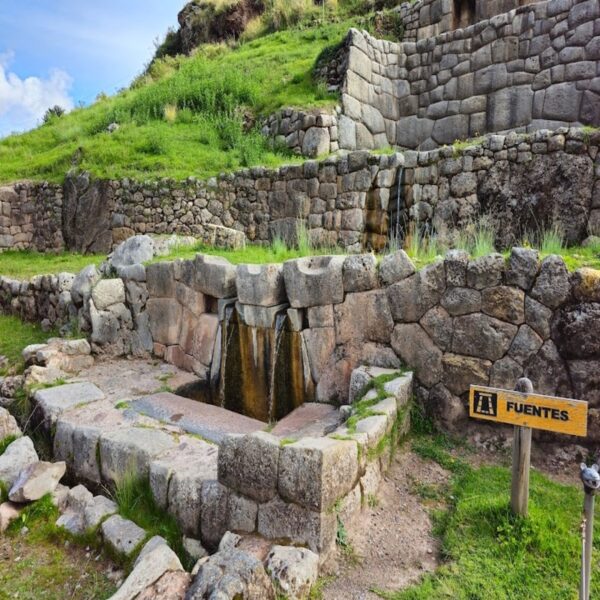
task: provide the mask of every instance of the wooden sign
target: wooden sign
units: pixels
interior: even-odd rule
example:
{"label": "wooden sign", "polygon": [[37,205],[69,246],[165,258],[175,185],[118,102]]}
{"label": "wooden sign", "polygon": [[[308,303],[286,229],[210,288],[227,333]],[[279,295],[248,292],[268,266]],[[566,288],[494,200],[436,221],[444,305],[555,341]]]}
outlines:
{"label": "wooden sign", "polygon": [[578,436],[587,437],[587,425],[588,403],[584,401],[555,397],[546,396],[472,385],[470,388],[469,413],[471,417],[484,420]]}

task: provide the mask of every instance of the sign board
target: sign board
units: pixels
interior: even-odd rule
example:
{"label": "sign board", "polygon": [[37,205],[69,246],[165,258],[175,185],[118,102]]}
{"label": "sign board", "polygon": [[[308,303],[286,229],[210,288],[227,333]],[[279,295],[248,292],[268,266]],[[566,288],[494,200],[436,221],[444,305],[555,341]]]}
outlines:
{"label": "sign board", "polygon": [[588,403],[584,401],[516,392],[501,389],[472,385],[470,389],[469,408],[469,414],[473,418],[560,433],[585,437],[587,433],[587,425]]}

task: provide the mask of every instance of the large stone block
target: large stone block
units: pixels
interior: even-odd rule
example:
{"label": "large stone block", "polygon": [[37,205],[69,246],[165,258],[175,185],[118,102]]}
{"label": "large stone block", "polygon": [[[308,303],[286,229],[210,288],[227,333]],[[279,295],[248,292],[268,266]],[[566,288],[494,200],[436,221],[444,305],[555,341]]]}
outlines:
{"label": "large stone block", "polygon": [[101,279],[94,287],[91,294],[95,305],[98,310],[105,310],[113,305],[125,302],[125,289],[123,281],[120,279]]}
{"label": "large stone block", "polygon": [[600,358],[600,303],[581,303],[562,308],[557,312],[552,325],[552,338],[559,349],[562,356],[572,359],[585,359]]}
{"label": "large stone block", "polygon": [[295,544],[308,546],[313,552],[326,554],[332,547],[335,542],[336,530],[336,517],[334,511],[324,512],[314,512],[295,504],[286,502],[278,497],[274,497],[269,503],[259,505],[258,522],[258,533],[266,538],[276,540],[286,539]]}
{"label": "large stone block", "polygon": [[323,327],[319,328],[312,328],[305,330],[301,333],[308,358],[312,378],[314,382],[318,382],[335,349],[336,341],[335,331],[333,327]]}
{"label": "large stone block", "polygon": [[266,569],[276,583],[277,589],[281,590],[289,600],[302,600],[308,598],[312,587],[317,579],[319,571],[319,556],[305,548],[295,548],[287,546],[273,546],[267,558]]}
{"label": "large stone block", "polygon": [[236,279],[236,267],[223,258],[215,256],[205,255],[200,254],[195,257],[194,263],[195,275],[194,282],[196,290],[204,294],[218,298],[231,298],[237,296]]}
{"label": "large stone block", "polygon": [[201,539],[203,544],[210,549],[217,548],[221,540],[227,531],[228,521],[228,503],[231,490],[217,481],[204,481],[200,490],[202,510],[200,523]]}
{"label": "large stone block", "polygon": [[175,298],[175,278],[174,263],[170,262],[161,262],[148,265],[146,268],[146,279],[148,292],[151,298]]}
{"label": "large stone block", "polygon": [[334,308],[336,339],[336,344],[345,344],[350,343],[357,344],[366,341],[389,343],[394,325],[385,290],[374,290],[372,291],[347,294],[344,302],[335,306]]}
{"label": "large stone block", "polygon": [[358,451],[357,444],[351,441],[336,440],[328,438],[304,438],[295,443],[287,445],[282,448],[280,457],[278,487],[280,494],[284,499],[321,512],[330,509],[336,501],[346,495],[355,485],[358,475]]}
{"label": "large stone block", "polygon": [[263,432],[258,432],[247,436],[229,436],[225,438],[220,447],[218,462],[218,473],[219,481],[224,485],[242,494],[260,502],[265,502],[271,499],[276,494],[280,448],[278,439],[273,436]]}
{"label": "large stone block", "polygon": [[101,435],[99,443],[99,453],[103,480],[110,484],[115,484],[130,472],[142,477],[149,473],[149,466],[152,459],[161,453],[171,449],[177,444],[171,435],[159,430],[137,427],[131,427],[105,432]]}
{"label": "large stone block", "polygon": [[465,316],[457,317],[454,322],[454,333],[451,350],[455,353],[494,361],[503,357],[508,350],[518,330],[516,326],[482,314],[473,314]]}
{"label": "large stone block", "polygon": [[377,287],[377,260],[373,254],[363,254],[361,255],[353,255],[346,257],[343,266],[343,287],[345,293],[354,292],[368,291]]}
{"label": "large stone block", "polygon": [[539,254],[537,250],[526,248],[513,248],[510,255],[508,265],[506,272],[506,283],[510,285],[515,285],[526,291],[531,288],[539,271]]}
{"label": "large stone block", "polygon": [[505,266],[505,261],[503,256],[499,254],[491,254],[491,255],[480,257],[469,262],[467,269],[467,286],[479,290],[489,287],[497,286],[502,283]]}
{"label": "large stone block", "polygon": [[102,391],[96,385],[86,382],[70,384],[39,390],[35,393],[33,398],[34,410],[38,419],[42,420],[46,427],[50,428],[55,425],[57,420],[62,413],[73,408],[101,400],[105,397]]}
{"label": "large stone block", "polygon": [[409,322],[419,321],[425,313],[439,302],[445,289],[445,280],[444,263],[440,261],[424,268],[415,274],[390,286],[387,290],[388,299],[394,321]]}
{"label": "large stone block", "polygon": [[482,296],[481,292],[470,288],[458,287],[454,287],[446,290],[440,302],[442,306],[447,310],[450,315],[457,316],[478,312],[481,310],[482,302]]}
{"label": "large stone block", "polygon": [[531,291],[531,296],[546,306],[555,309],[566,301],[570,294],[571,289],[568,270],[561,256],[552,255],[545,258],[542,262],[541,269],[534,286]]}
{"label": "large stone block", "polygon": [[101,526],[102,535],[105,543],[115,554],[127,557],[131,557],[144,540],[146,536],[146,532],[134,523],[118,515],[113,515],[103,522]]}
{"label": "large stone block", "polygon": [[150,298],[147,303],[148,324],[153,341],[168,346],[178,344],[179,340],[183,313],[181,304],[172,298]]}
{"label": "large stone block", "polygon": [[489,382],[490,371],[492,364],[490,361],[481,359],[453,354],[448,353],[443,356],[443,376],[442,381],[446,388],[456,395],[459,396],[469,390],[470,385],[487,385]]}
{"label": "large stone block", "polygon": [[434,386],[442,377],[442,353],[419,324],[398,324],[394,329],[391,341],[392,346],[397,355],[414,371],[420,382],[429,387]]}
{"label": "large stone block", "polygon": [[260,306],[274,306],[284,303],[286,299],[282,265],[278,264],[269,264],[265,265],[239,265],[237,268],[237,275],[236,280],[239,303],[244,304]]}
{"label": "large stone block", "polygon": [[404,250],[400,250],[387,255],[382,258],[379,268],[379,274],[382,285],[388,286],[398,282],[414,274],[416,270],[414,265]]}
{"label": "large stone block", "polygon": [[37,463],[39,459],[34,447],[33,443],[29,437],[21,437],[11,443],[0,457],[0,482],[8,489],[10,489],[21,471],[31,465]]}
{"label": "large stone block", "polygon": [[286,290],[292,308],[299,308],[340,303],[344,300],[343,277],[344,256],[315,256],[291,260],[284,263],[283,270]]}
{"label": "large stone block", "polygon": [[482,311],[487,314],[496,318],[518,325],[523,323],[525,319],[525,315],[524,300],[525,296],[523,291],[517,288],[506,286],[499,286],[484,289],[482,293]]}

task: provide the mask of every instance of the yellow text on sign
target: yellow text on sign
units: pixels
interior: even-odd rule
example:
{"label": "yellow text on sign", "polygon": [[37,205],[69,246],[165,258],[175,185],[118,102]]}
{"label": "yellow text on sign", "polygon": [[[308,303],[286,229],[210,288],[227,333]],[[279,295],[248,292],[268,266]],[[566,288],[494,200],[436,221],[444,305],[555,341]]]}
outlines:
{"label": "yellow text on sign", "polygon": [[583,401],[524,393],[480,386],[471,386],[470,390],[469,409],[470,416],[474,418],[532,428],[585,437],[587,433],[587,425],[588,403]]}

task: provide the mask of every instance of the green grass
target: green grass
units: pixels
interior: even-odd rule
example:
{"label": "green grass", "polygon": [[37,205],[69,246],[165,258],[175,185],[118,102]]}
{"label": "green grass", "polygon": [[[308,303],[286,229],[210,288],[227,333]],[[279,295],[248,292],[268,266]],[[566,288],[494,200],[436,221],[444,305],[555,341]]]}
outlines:
{"label": "green grass", "polygon": [[16,435],[10,435],[1,439],[0,440],[0,456],[2,456],[8,447],[11,443],[18,439]]}
{"label": "green grass", "polygon": [[7,356],[8,364],[2,372],[20,372],[24,366],[21,354],[23,349],[30,344],[44,343],[54,334],[51,332],[43,332],[39,325],[30,323],[25,323],[18,318],[12,316],[0,315],[0,355]]}
{"label": "green grass", "polygon": [[[0,183],[26,179],[60,182],[73,164],[99,177],[144,179],[206,177],[252,165],[274,166],[291,160],[287,152],[272,151],[257,130],[242,132],[242,114],[265,115],[283,106],[331,106],[337,101],[314,82],[312,72],[316,59],[324,49],[340,42],[353,22],[346,21],[304,29],[297,29],[270,34],[232,49],[222,45],[202,47],[193,58],[176,58],[157,63],[146,77],[140,78],[136,85],[114,97],[101,99],[90,107],[78,109],[30,132],[0,140]],[[114,121],[121,127],[111,135],[105,130]]]}
{"label": "green grass", "polygon": [[134,473],[127,473],[117,484],[114,499],[118,506],[120,515],[134,522],[147,532],[148,538],[158,535],[163,537],[178,555],[184,565],[191,568],[190,562],[183,548],[181,531],[174,517],[159,507],[154,499],[148,478],[140,478]]}
{"label": "green grass", "polygon": [[303,246],[299,248],[288,247],[283,243],[275,242],[269,246],[257,245],[249,245],[241,249],[222,249],[211,247],[201,244],[181,248],[173,251],[169,255],[155,258],[150,262],[161,262],[179,259],[193,259],[198,254],[206,254],[224,257],[233,264],[257,264],[280,263],[289,260],[306,256],[333,254],[340,254],[344,252],[339,248],[313,248],[309,246]]}
{"label": "green grass", "polygon": [[[437,438],[420,438],[415,448],[418,454],[436,461],[452,472],[452,483],[447,497],[450,502],[448,510],[434,513],[435,531],[441,538],[444,563],[435,573],[426,576],[420,584],[396,593],[377,592],[384,598],[391,600],[511,600],[519,598],[534,600],[576,600],[579,580],[581,544],[580,527],[583,495],[579,488],[558,484],[533,470],[531,479],[530,502],[530,516],[526,519],[513,516],[509,509],[510,471],[506,468],[494,466],[474,469],[462,460],[450,457],[444,442]],[[597,514],[594,542],[594,569],[591,598],[600,596],[600,519]]]}
{"label": "green grass", "polygon": [[0,275],[11,278],[20,279],[28,279],[36,275],[49,274],[57,274],[62,272],[77,273],[85,267],[91,264],[99,265],[102,261],[106,259],[106,255],[85,255],[74,253],[43,253],[32,251],[8,251],[0,253]]}
{"label": "green grass", "polygon": [[[98,553],[93,550],[90,552],[81,547],[64,532],[56,528],[55,522],[59,515],[58,510],[52,503],[51,497],[47,495],[40,500],[28,505],[17,520],[12,523],[4,536],[0,536],[0,600],[14,599],[31,600],[65,598],[76,600],[102,599],[109,598],[116,590],[114,584],[105,576],[108,565],[105,560],[94,560]],[[30,531],[25,535],[21,534],[22,527],[27,527]]]}

